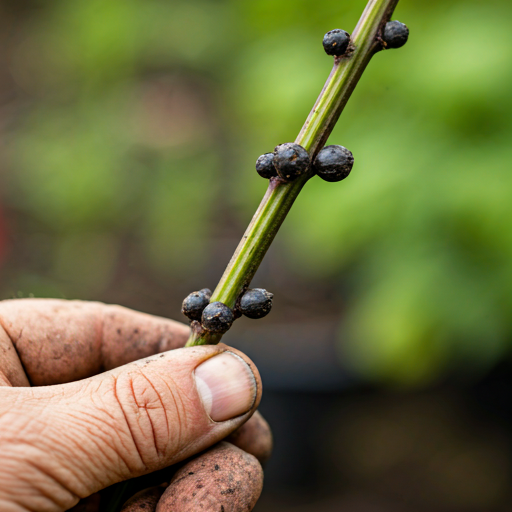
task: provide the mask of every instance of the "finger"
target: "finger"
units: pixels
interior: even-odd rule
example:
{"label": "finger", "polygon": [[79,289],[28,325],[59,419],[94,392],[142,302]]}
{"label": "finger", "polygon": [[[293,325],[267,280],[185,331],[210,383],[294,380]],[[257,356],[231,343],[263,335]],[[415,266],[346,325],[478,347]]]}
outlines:
{"label": "finger", "polygon": [[137,493],[124,504],[120,512],[155,512],[158,502],[166,487],[160,486],[150,488],[145,489]]}
{"label": "finger", "polygon": [[[2,458],[0,469],[0,495],[16,496],[16,502],[22,501],[27,510],[49,510],[47,500],[51,499],[63,510],[75,504],[78,500],[116,482],[162,469],[202,451],[225,437],[247,420],[257,407],[261,396],[261,383],[259,375],[252,362],[236,350],[221,344],[216,346],[207,346],[179,349],[150,357],[83,381],[55,386],[32,388],[0,388],[0,451]],[[21,473],[23,478],[15,478]]]}
{"label": "finger", "polygon": [[261,466],[256,458],[231,444],[226,442],[221,442],[213,448],[191,461],[178,471],[163,494],[156,508],[156,512],[196,512],[200,510],[204,512],[233,511],[252,511],[261,493],[263,482],[263,472]]}
{"label": "finger", "polygon": [[33,385],[51,385],[83,379],[150,355],[184,346],[189,334],[189,328],[177,322],[129,310],[120,306],[91,302],[44,299],[18,299],[0,302],[0,334],[4,331],[15,347],[28,378]]}
{"label": "finger", "polygon": [[273,439],[271,430],[269,424],[257,410],[250,419],[225,439],[228,442],[247,452],[256,457],[261,464],[265,464],[269,459],[271,455],[273,447]]}

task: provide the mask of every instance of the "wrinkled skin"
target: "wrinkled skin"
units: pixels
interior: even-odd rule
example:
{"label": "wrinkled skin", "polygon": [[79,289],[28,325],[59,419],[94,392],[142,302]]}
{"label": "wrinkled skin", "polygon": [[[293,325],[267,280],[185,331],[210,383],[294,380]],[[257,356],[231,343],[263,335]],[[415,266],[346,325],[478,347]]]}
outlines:
{"label": "wrinkled skin", "polygon": [[[172,465],[184,460],[189,465],[205,459],[215,464],[216,457],[225,462],[227,445],[230,457],[251,463],[234,465],[231,476],[241,483],[247,495],[241,499],[247,511],[252,509],[261,491],[261,468],[257,459],[266,460],[271,450],[272,439],[269,427],[256,411],[261,395],[261,383],[254,365],[242,353],[228,348],[250,366],[257,382],[257,395],[251,410],[227,421],[215,422],[206,414],[193,379],[194,369],[205,361],[229,350],[223,345],[182,349],[190,330],[180,323],[136,312],[117,306],[75,301],[21,299],[0,302],[0,451],[2,458],[0,469],[0,511],[5,512],[58,512],[72,509],[77,512],[96,512],[105,506],[97,492],[117,482],[167,468],[168,482],[161,482],[162,472],[144,478],[156,479],[148,489],[126,503],[123,511],[171,512],[160,496],[173,474]],[[215,484],[204,474],[205,486],[213,490]],[[231,444],[216,445],[228,435]],[[179,496],[180,490],[173,482],[174,496]]]}

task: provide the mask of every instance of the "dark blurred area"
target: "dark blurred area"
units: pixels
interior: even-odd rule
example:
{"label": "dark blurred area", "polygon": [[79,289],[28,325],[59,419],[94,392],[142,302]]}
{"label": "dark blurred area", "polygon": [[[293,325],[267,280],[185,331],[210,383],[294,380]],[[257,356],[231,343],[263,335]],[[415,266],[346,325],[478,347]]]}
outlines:
{"label": "dark blurred area", "polygon": [[[274,311],[262,321],[239,320],[224,340],[251,355],[262,374],[265,390],[261,409],[275,430],[276,453],[267,468],[265,489],[257,511],[300,512],[310,510],[353,512],[504,512],[512,509],[512,385],[510,351],[512,336],[512,35],[512,5],[509,0],[433,0],[427,3],[402,0],[394,16],[411,28],[410,42],[401,50],[382,52],[372,60],[329,141],[352,149],[356,160],[350,179],[336,185],[312,179],[300,196],[252,284],[274,292]],[[35,296],[105,301],[180,320],[180,304],[189,291],[215,286],[267,187],[254,170],[255,159],[279,143],[294,140],[333,65],[321,48],[323,33],[336,27],[352,31],[366,1],[218,0],[80,0],[76,1],[0,0],[0,299]]]}

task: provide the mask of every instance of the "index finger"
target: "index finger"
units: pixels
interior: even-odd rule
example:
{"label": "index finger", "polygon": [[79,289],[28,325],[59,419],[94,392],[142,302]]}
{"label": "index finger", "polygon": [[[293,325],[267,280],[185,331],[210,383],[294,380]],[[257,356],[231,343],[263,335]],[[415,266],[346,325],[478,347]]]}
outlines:
{"label": "index finger", "polygon": [[[71,301],[52,299],[15,299],[0,302],[0,334],[4,331],[14,346],[31,385],[50,385],[79,380],[151,355],[184,346],[188,338],[189,328],[185,325],[175,321],[138,312],[116,305],[108,305],[97,302]],[[0,360],[0,372],[4,369]]]}

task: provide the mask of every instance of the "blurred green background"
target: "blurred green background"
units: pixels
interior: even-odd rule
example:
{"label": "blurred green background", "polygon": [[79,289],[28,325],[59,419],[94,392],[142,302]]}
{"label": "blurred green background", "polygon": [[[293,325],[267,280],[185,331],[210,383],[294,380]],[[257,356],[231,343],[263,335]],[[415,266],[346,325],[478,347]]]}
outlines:
{"label": "blurred green background", "polygon": [[[351,31],[364,7],[365,0],[254,0],[247,2],[228,0],[39,0],[5,1],[0,2],[0,298],[36,296],[103,300],[178,319],[181,299],[193,289],[214,287],[267,186],[254,170],[255,159],[278,144],[295,139],[332,66],[321,47],[323,33],[337,27]],[[509,0],[433,0],[426,2],[402,0],[394,16],[409,25],[411,37],[404,49],[379,53],[372,61],[328,142],[351,148],[357,161],[348,180],[334,185],[313,178],[303,190],[254,282],[275,293],[275,311],[262,322],[240,321],[227,340],[253,355],[271,389],[340,390],[347,385],[380,389],[438,389],[451,379],[464,387],[485,379],[491,370],[509,360],[512,337],[512,5]],[[485,497],[475,506],[430,504],[430,510],[494,510]],[[388,510],[363,506],[346,510]]]}

